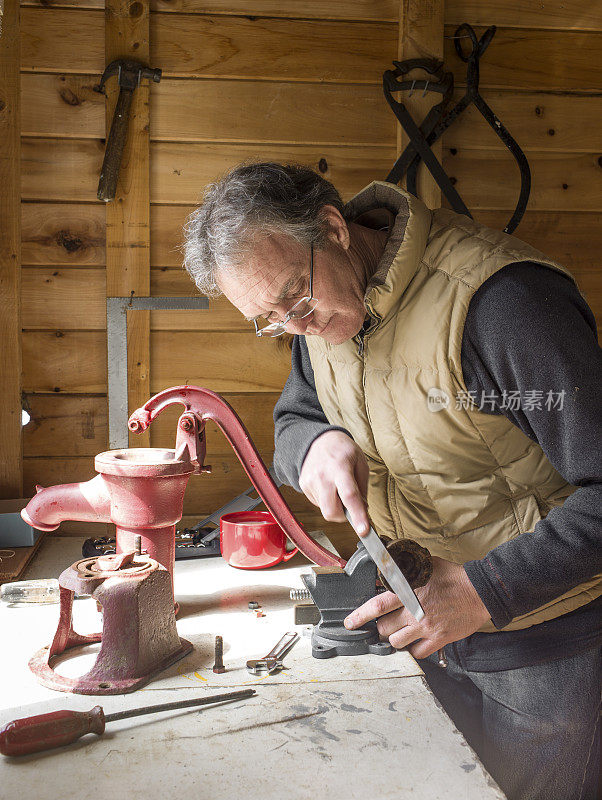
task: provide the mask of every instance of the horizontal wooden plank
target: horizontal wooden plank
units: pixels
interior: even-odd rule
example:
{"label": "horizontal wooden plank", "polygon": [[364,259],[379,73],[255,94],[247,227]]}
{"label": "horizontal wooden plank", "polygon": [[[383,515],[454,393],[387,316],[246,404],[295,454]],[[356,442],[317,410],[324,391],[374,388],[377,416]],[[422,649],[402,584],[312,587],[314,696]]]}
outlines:
{"label": "horizontal wooden plank", "polygon": [[[527,210],[515,234],[520,239],[532,245],[573,271],[576,276],[599,268],[600,257],[597,231],[602,230],[602,213],[572,212],[564,213]],[[478,221],[497,230],[503,229],[510,215],[508,211],[488,211],[480,210],[475,214]]]}
{"label": "horizontal wooden plank", "polygon": [[328,2],[323,0],[266,0],[195,0],[151,0],[151,9],[157,12],[202,13],[297,18],[336,19],[385,21],[397,22],[399,11],[397,0],[332,0]]}
{"label": "horizontal wooden plank", "polygon": [[[383,71],[397,55],[397,25],[393,23],[346,22],[171,14],[155,14],[151,22],[151,62],[161,63],[165,76],[344,82],[380,84]],[[540,90],[600,90],[602,62],[591,55],[600,51],[600,33],[587,31],[564,31],[500,27],[481,62],[481,87],[518,88]],[[25,8],[22,12],[22,66],[25,71],[100,74],[104,67],[104,16],[101,11]],[[465,80],[465,66],[456,56],[452,39],[447,38],[445,58],[460,84]],[[446,25],[446,36],[453,36],[456,25]]]}
{"label": "horizontal wooden plank", "polygon": [[207,17],[196,15],[154,15],[151,24],[151,61],[160,61],[165,75],[207,77],[252,77],[282,80],[322,80],[326,81],[381,84],[383,64],[393,60],[397,53],[397,24],[369,22],[348,23],[323,20],[317,21],[243,17]]}
{"label": "horizontal wooden plank", "polygon": [[[219,80],[187,81],[165,79],[151,90],[151,138],[155,140],[197,140],[201,141],[365,144],[395,144],[395,120],[383,98],[380,86],[372,85]],[[97,78],[89,76],[24,73],[21,77],[23,104],[21,133],[30,136],[55,136],[77,138],[102,138],[105,134],[105,105],[103,96],[92,90]]]}
{"label": "horizontal wooden plank", "polygon": [[[368,20],[397,22],[399,10],[397,0],[304,0],[303,4],[294,0],[198,0],[151,0],[152,12],[243,15],[294,18]],[[474,26],[485,26],[494,25],[505,27],[568,30],[602,30],[602,11],[600,5],[587,0],[573,0],[569,3],[526,4],[520,0],[499,0],[495,3],[484,3],[480,0],[447,0],[445,7],[445,22],[450,25],[458,25],[468,20]],[[104,9],[104,0],[22,0],[21,7]]]}
{"label": "horizontal wooden plank", "polygon": [[[532,187],[528,209],[552,211],[602,211],[602,170],[599,153],[592,154],[530,153],[529,159],[532,175]],[[456,187],[469,209],[485,209],[492,210],[513,208],[517,200],[520,182],[518,168],[510,155],[502,152],[481,150],[452,155],[446,150],[443,161],[447,174],[456,180]]]}
{"label": "horizontal wooden plank", "polygon": [[[525,152],[538,151],[587,152],[602,151],[602,129],[598,122],[602,117],[602,96],[594,97],[565,96],[532,92],[516,92],[488,89],[483,92],[484,99]],[[474,106],[470,106],[450,127],[442,137],[443,147],[463,151],[483,148],[504,150],[505,146]],[[456,94],[456,100],[463,94],[460,89]]]}
{"label": "horizontal wooden plank", "polygon": [[[97,331],[105,331],[105,282],[104,269],[84,269],[26,268],[22,271],[22,322],[24,330]],[[151,330],[191,332],[216,331],[249,331],[249,325],[239,312],[223,297],[210,299],[210,310],[200,312],[179,312],[159,311],[151,313]],[[153,294],[168,296],[194,295],[196,291],[184,271],[168,269],[152,269]],[[583,293],[602,324],[602,270],[594,267],[587,269],[577,267],[572,269]],[[546,241],[539,243],[550,256],[554,255]],[[565,243],[565,250],[576,249],[570,240]],[[571,259],[557,256],[562,263],[568,263]],[[527,238],[519,231],[519,238]],[[481,222],[487,221],[479,214]]]}
{"label": "horizontal wooden plank", "polygon": [[106,393],[106,335],[102,332],[65,332],[59,330],[52,332],[24,332],[22,336],[23,360],[23,392]]}
{"label": "horizontal wooden plank", "polygon": [[87,456],[92,458],[98,453],[108,449],[107,401],[105,396],[34,395],[29,393],[24,399],[31,420],[23,429],[23,448],[25,457],[76,457]]}
{"label": "horizontal wooden plank", "polygon": [[276,340],[268,342],[257,338],[250,329],[248,334],[242,333],[154,332],[151,338],[151,387],[153,392],[170,385],[179,385],[187,383],[204,386],[218,392],[280,392],[290,370],[290,351]]}
{"label": "horizontal wooden plank", "polygon": [[[105,204],[93,204],[24,202],[22,206],[22,260],[24,265],[89,266],[101,266],[105,264]],[[182,227],[186,218],[193,210],[194,206],[166,206],[156,205],[151,207],[151,265],[155,267],[181,267],[182,255],[180,248],[182,241]],[[34,185],[30,182],[30,192]]]}
{"label": "horizontal wooden plank", "polygon": [[[602,59],[592,56],[601,52],[602,40],[600,33],[499,28],[493,40],[480,60],[480,87],[513,88],[547,91],[582,91],[587,90],[598,92],[602,83]],[[456,85],[464,85],[466,80],[466,65],[456,56],[453,39],[445,38],[445,63],[454,74]],[[446,37],[454,37],[455,26],[446,25],[445,30]],[[480,26],[476,31],[479,37],[484,31]]]}
{"label": "horizontal wooden plank", "polygon": [[[196,203],[206,185],[243,161],[252,160],[269,160],[307,164],[315,169],[322,167],[324,176],[333,182],[347,200],[372,180],[384,177],[395,159],[395,148],[382,146],[343,147],[327,146],[197,144],[167,143],[154,143],[151,147],[151,202],[156,203]],[[22,196],[24,200],[96,201],[96,192],[104,147],[99,140],[26,139],[22,140]]]}
{"label": "horizontal wooden plank", "polygon": [[468,21],[474,26],[486,26],[493,25],[507,27],[568,30],[583,30],[598,31],[602,30],[602,6],[590,0],[572,0],[568,2],[538,3],[526,3],[522,0],[498,0],[494,3],[485,3],[481,0],[447,0],[445,4],[445,22],[450,25],[458,25]]}
{"label": "horizontal wooden plank", "polygon": [[[151,12],[240,15],[314,19],[364,20],[397,22],[399,13],[397,0],[319,0],[305,0],[301,3],[296,0],[201,0],[150,0]],[[104,0],[21,0],[22,7],[36,7],[104,9]]]}
{"label": "horizontal wooden plank", "polygon": [[[564,264],[569,268],[590,269],[599,262],[599,246],[595,232],[602,229],[602,214],[594,212],[559,212],[536,211],[528,209],[521,223],[516,235]],[[169,267],[181,267],[181,252],[172,244],[181,240],[181,227],[185,219],[194,207],[154,205],[151,210],[151,259],[153,266],[165,265]],[[477,219],[487,226],[502,230],[509,218],[509,212],[478,210]],[[186,276],[173,277],[178,283]]]}
{"label": "horizontal wooden plank", "polygon": [[[24,267],[22,273],[22,325],[24,330],[106,330],[106,279],[105,270],[101,268]],[[156,330],[232,330],[249,331],[249,324],[240,313],[223,297],[210,299],[210,308],[205,311],[163,311],[151,312],[151,329]],[[165,296],[198,296],[198,292],[184,270],[169,270],[165,268],[151,270],[152,295]]]}
{"label": "horizontal wooden plank", "polygon": [[[96,204],[25,202],[22,206],[22,261],[24,265],[89,266],[101,266],[105,264],[105,204]],[[182,241],[182,225],[195,206],[155,206],[151,207],[151,265],[157,267],[181,267],[182,255],[180,248]],[[34,182],[29,182],[31,192]]]}
{"label": "horizontal wooden plank", "polygon": [[106,330],[106,274],[104,268],[61,269],[57,267],[24,267],[22,271],[21,299],[22,303],[22,325],[24,330],[45,330],[49,329],[72,330]]}
{"label": "horizontal wooden plank", "polygon": [[[151,391],[156,392],[168,386],[187,383],[204,386],[218,392],[280,392],[290,370],[290,351],[276,340],[260,340],[251,332],[241,333],[155,332],[151,335]],[[23,391],[33,393],[93,394],[106,392],[106,344],[104,331],[60,331],[50,332],[28,331],[23,333]]]}
{"label": "horizontal wooden plank", "polygon": [[99,75],[37,74],[21,73],[21,92],[23,103],[23,109],[21,117],[21,131],[23,136],[55,136],[75,138],[103,138],[105,134],[106,99],[104,95],[94,91],[93,87],[98,84]]}
{"label": "horizontal wooden plank", "polygon": [[29,496],[35,494],[36,483],[46,488],[55,485],[85,481],[89,480],[95,476],[94,464],[93,459],[86,457],[60,458],[30,458],[24,458],[24,495]]}
{"label": "horizontal wooden plank", "polygon": [[396,122],[383,98],[380,85],[273,82],[218,80],[192,81],[164,80],[151,93],[151,137],[156,140],[183,140],[341,144],[395,144]]}
{"label": "horizontal wooden plank", "polygon": [[[160,64],[165,76],[192,77],[235,77],[286,80],[381,83],[383,66],[397,56],[397,23],[294,20],[258,17],[155,14],[151,18],[150,49],[150,65]],[[104,68],[104,15],[102,11],[43,8],[23,8],[21,16],[21,64],[24,71],[63,73],[101,73]]]}
{"label": "horizontal wooden plank", "polygon": [[[581,286],[591,287],[592,281],[602,280],[601,266],[596,231],[602,230],[602,213],[572,212],[563,213],[555,212],[541,212],[528,210],[514,235],[520,239],[532,245],[551,258],[557,260],[571,271]],[[479,222],[499,230],[503,229],[510,215],[509,211],[494,211],[478,210],[476,217]]]}
{"label": "horizontal wooden plank", "polygon": [[395,160],[395,146],[384,146],[340,147],[332,146],[238,145],[155,143],[151,148],[151,200],[155,203],[197,203],[205,186],[222,175],[234,166],[246,160],[268,160],[286,163],[300,163],[308,165],[319,171],[337,187],[344,199],[349,199],[372,180],[384,178]]}
{"label": "horizontal wooden plank", "polygon": [[[103,269],[59,269],[55,267],[24,267],[22,273],[22,322],[24,330],[106,330],[105,274]],[[209,311],[189,312],[157,311],[151,313],[151,329],[155,331],[249,331],[249,322],[223,297],[211,298]],[[571,253],[579,250],[578,244],[567,229],[570,218],[560,226],[567,232],[562,250],[556,253],[545,231],[530,237],[522,228],[518,232],[519,238],[530,241],[548,255],[573,268],[573,272],[596,314],[602,312],[602,268],[596,268],[593,252],[590,262],[585,265],[572,262]],[[152,294],[162,296],[194,296],[198,294],[186,273],[182,270],[152,268],[151,273]],[[477,215],[480,221],[498,228],[503,227],[504,217],[499,213],[493,220],[482,214]],[[591,239],[593,227],[583,233]]]}
{"label": "horizontal wooden plank", "polygon": [[[220,80],[193,81],[163,80],[151,93],[151,136],[153,140],[343,144],[394,144],[396,132],[394,119],[378,86],[279,83]],[[524,150],[591,151],[602,148],[602,135],[598,121],[602,114],[602,97],[583,97],[489,89],[484,94],[486,100]],[[101,138],[105,135],[104,98],[90,89],[94,81],[90,76],[22,74],[23,99],[22,134],[30,136]],[[444,146],[468,148],[500,148],[504,147],[475,108],[471,107],[444,133]],[[463,91],[457,90],[456,100]]]}
{"label": "horizontal wooden plank", "polygon": [[[58,203],[23,203],[23,229],[26,233],[22,247],[24,264],[70,266],[100,265],[104,263],[104,237],[100,235],[104,225],[104,207],[100,205],[82,205]],[[570,212],[564,213],[527,210],[516,235],[571,268],[588,269],[599,262],[599,246],[594,232],[602,228],[602,214],[594,212]],[[184,272],[179,274],[182,258],[179,246],[182,240],[182,225],[194,206],[155,205],[151,207],[151,266],[175,268],[175,274],[160,275],[154,271],[154,294],[187,294],[195,290]],[[490,211],[478,210],[477,219],[492,228],[503,229],[509,215],[506,211]],[[40,232],[36,227],[36,219],[41,220]]]}
{"label": "horizontal wooden plank", "polygon": [[104,153],[104,144],[98,140],[23,139],[21,145],[21,182],[22,200],[55,200],[75,202],[79,201],[99,203],[96,197],[97,186]]}
{"label": "horizontal wooden plank", "polygon": [[21,207],[22,257],[22,265],[93,266],[105,265],[105,209],[103,205],[90,205],[39,203],[23,203]]}
{"label": "horizontal wooden plank", "polygon": [[[29,394],[25,397],[31,420],[23,429],[24,456],[29,457],[45,457],[94,456],[108,448],[107,423],[107,400],[104,396],[50,395]],[[240,416],[257,448],[267,452],[273,449],[274,438],[273,409],[279,393],[226,393],[224,398]],[[151,446],[174,448],[177,421],[182,409],[179,405],[163,411],[151,426]],[[230,453],[232,449],[224,436],[214,423],[208,422],[206,427],[208,462],[216,454]]]}

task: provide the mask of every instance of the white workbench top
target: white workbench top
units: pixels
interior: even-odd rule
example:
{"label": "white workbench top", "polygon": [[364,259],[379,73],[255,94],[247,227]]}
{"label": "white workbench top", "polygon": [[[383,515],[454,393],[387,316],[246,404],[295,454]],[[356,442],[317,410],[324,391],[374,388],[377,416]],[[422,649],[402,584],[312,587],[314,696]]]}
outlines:
{"label": "white workbench top", "polygon": [[[378,800],[388,798],[487,800],[504,797],[425,685],[420,668],[407,652],[317,660],[311,657],[310,641],[299,625],[300,640],[285,659],[286,671],[262,678],[250,677],[245,668],[246,659],[264,655],[286,631],[295,629],[289,588],[303,586],[299,577],[310,565],[298,555],[287,566],[251,572],[233,569],[219,558],[176,561],[175,594],[180,606],[178,633],[193,643],[194,651],[148,686],[128,695],[95,697],[58,693],[38,685],[26,664],[35,651],[52,640],[58,619],[58,605],[0,607],[2,650],[0,693],[0,722],[63,708],[86,710],[99,703],[108,712],[213,694],[220,688],[256,686],[258,696],[223,706],[134,718],[109,724],[103,737],[88,736],[68,747],[18,759],[0,758],[0,800],[32,797],[36,800],[80,800],[92,794],[135,800],[163,800],[166,794],[212,800],[247,798],[306,800],[317,792],[332,800]],[[48,536],[26,577],[57,577],[64,568],[82,556],[80,538]],[[81,634],[100,629],[100,618],[91,598],[74,602],[75,627]],[[75,676],[89,670],[96,656],[87,654],[61,665],[59,671]],[[214,635],[223,635],[226,674],[212,674]],[[267,616],[258,619],[248,608],[249,600],[258,600]]]}

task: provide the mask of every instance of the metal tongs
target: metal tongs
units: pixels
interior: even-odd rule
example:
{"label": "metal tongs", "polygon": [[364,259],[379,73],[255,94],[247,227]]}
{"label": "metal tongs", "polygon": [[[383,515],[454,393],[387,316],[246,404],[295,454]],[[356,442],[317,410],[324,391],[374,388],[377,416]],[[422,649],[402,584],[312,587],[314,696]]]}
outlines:
{"label": "metal tongs", "polygon": [[260,675],[264,673],[272,674],[283,667],[282,659],[289,652],[299,639],[299,635],[295,632],[288,632],[283,636],[267,655],[262,658],[253,660],[248,660],[246,665],[248,672],[254,675]]}

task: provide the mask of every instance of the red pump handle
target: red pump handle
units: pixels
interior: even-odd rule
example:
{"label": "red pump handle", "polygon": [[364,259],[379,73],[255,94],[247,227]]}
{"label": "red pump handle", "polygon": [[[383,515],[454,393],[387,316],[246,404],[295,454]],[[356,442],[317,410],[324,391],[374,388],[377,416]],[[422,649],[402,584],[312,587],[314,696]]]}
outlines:
{"label": "red pump handle", "polygon": [[244,425],[234,410],[221,396],[207,389],[193,386],[178,386],[159,392],[131,415],[127,426],[133,433],[145,431],[162,410],[172,404],[180,403],[201,421],[211,419],[218,425],[230,443],[257,492],[274,518],[288,537],[304,555],[319,566],[333,566],[344,567],[346,561],[331,553],[312,539],[296,519],[272,479],[253,443]]}

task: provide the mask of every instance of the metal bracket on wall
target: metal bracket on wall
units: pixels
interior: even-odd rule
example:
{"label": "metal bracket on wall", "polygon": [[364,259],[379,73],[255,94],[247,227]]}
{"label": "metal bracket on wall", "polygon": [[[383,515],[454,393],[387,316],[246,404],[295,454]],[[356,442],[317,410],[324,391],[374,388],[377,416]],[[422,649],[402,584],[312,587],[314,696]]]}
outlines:
{"label": "metal bracket on wall", "polygon": [[109,449],[127,448],[129,444],[128,429],[128,380],[127,357],[127,312],[163,310],[176,311],[197,311],[210,309],[208,297],[119,297],[107,297],[107,350],[108,382],[108,419]]}

